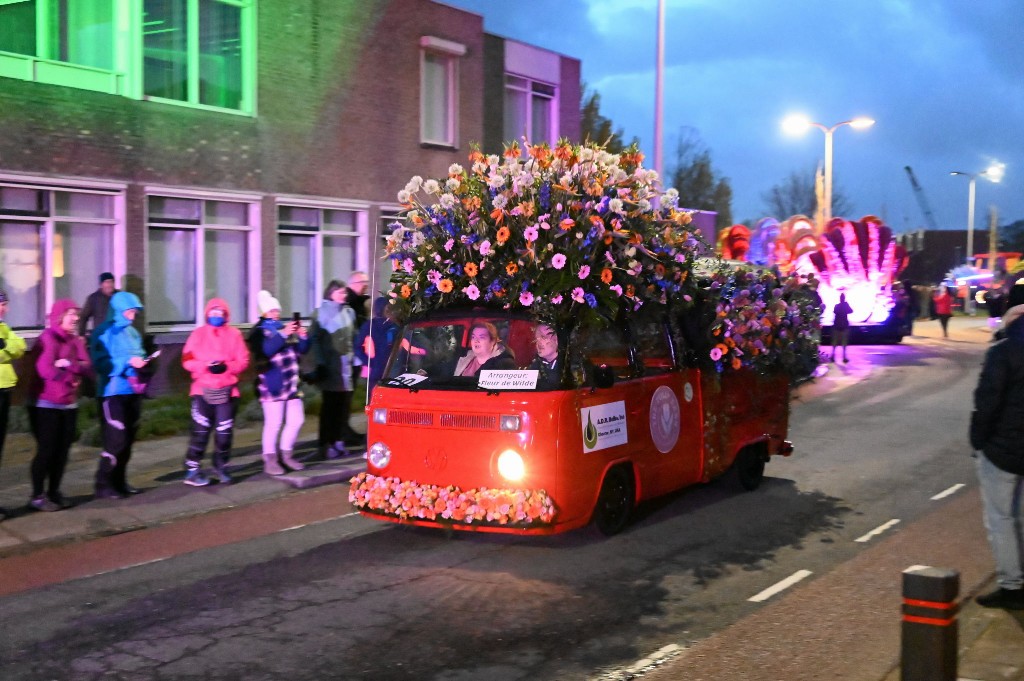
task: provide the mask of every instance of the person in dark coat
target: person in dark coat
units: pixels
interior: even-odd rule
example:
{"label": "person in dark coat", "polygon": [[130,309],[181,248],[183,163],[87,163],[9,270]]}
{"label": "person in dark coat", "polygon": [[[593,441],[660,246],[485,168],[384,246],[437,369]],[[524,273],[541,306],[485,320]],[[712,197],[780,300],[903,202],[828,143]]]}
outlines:
{"label": "person in dark coat", "polygon": [[106,321],[110,300],[116,291],[114,275],[109,272],[103,272],[99,277],[99,288],[88,296],[81,310],[78,323],[78,335],[85,339],[89,326],[89,321],[92,320],[92,328],[98,326]]}
{"label": "person in dark coat", "polygon": [[997,589],[975,599],[982,606],[1024,610],[1024,546],[1021,539],[1024,483],[1024,285],[1013,286],[1008,300],[1009,306],[1004,316],[1003,337],[988,350],[974,396],[974,406],[970,426],[970,443],[975,452],[982,499],[984,521],[996,563]]}
{"label": "person in dark coat", "polygon": [[388,309],[388,298],[379,297],[374,300],[371,319],[363,323],[358,332],[355,343],[356,358],[367,368],[367,402],[371,398],[374,386],[383,376],[385,365],[391,353],[391,349],[398,332],[398,327],[390,317]]}
{"label": "person in dark coat", "polygon": [[834,320],[832,326],[832,353],[829,361],[835,362],[836,356],[836,349],[837,345],[841,346],[843,353],[843,361],[848,364],[847,348],[849,337],[849,331],[850,327],[849,316],[853,311],[846,299],[845,293],[840,293],[839,303],[833,307]]}
{"label": "person in dark coat", "polygon": [[351,405],[354,388],[353,373],[354,355],[353,348],[356,329],[356,316],[353,309],[347,304],[348,289],[342,281],[332,280],[325,288],[323,301],[313,314],[310,335],[322,401],[320,413],[318,439],[319,449],[325,458],[332,459],[349,454],[349,449],[365,444],[365,438],[350,427]]}

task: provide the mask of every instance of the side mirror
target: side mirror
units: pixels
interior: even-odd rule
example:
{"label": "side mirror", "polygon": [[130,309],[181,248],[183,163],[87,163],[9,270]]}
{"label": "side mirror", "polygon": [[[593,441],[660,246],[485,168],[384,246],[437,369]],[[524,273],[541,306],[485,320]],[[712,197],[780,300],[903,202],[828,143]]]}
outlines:
{"label": "side mirror", "polygon": [[612,368],[604,364],[594,369],[594,384],[599,388],[609,388],[613,386],[615,382],[615,374]]}

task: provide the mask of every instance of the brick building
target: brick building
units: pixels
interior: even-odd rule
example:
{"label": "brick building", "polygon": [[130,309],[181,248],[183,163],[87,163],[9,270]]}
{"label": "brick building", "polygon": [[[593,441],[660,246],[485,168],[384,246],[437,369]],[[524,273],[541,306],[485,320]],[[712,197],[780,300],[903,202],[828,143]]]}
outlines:
{"label": "brick building", "polygon": [[82,301],[95,287],[98,272],[113,271],[119,287],[138,293],[146,306],[143,323],[158,345],[177,345],[201,319],[204,301],[216,294],[230,301],[234,323],[255,322],[257,290],[274,291],[286,309],[310,314],[326,282],[359,269],[373,271],[376,290],[384,289],[388,270],[377,264],[382,235],[399,209],[395,196],[411,176],[443,176],[452,162],[464,163],[472,141],[496,153],[502,140],[526,134],[533,141],[579,138],[580,61],[485,32],[481,16],[426,0],[9,0],[0,4],[0,282],[13,298],[7,321],[30,337],[41,327],[53,299],[69,297]]}

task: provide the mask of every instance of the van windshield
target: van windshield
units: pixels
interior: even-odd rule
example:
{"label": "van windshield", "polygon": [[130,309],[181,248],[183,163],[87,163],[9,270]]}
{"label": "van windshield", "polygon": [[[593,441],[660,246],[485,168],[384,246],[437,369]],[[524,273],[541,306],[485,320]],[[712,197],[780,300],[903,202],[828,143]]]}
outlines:
{"label": "van windshield", "polygon": [[562,388],[564,379],[564,360],[557,330],[527,317],[515,317],[504,314],[473,313],[462,316],[447,316],[413,321],[406,325],[390,359],[382,385],[420,389],[497,390],[553,390]]}

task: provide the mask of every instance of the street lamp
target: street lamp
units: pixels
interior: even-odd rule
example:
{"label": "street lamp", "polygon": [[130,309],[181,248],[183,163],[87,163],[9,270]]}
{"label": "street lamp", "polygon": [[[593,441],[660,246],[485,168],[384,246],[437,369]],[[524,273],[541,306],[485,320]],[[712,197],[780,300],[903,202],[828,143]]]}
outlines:
{"label": "street lamp", "polygon": [[875,122],[872,118],[860,117],[840,122],[830,127],[812,121],[805,116],[798,114],[787,117],[783,122],[783,130],[792,135],[802,135],[809,127],[819,128],[825,135],[824,201],[823,212],[823,225],[818,226],[822,232],[831,219],[832,205],[832,176],[833,154],[833,133],[842,126],[849,126],[855,129],[862,129],[871,127]]}
{"label": "street lamp", "polygon": [[958,171],[951,171],[949,175],[958,176],[965,176],[969,178],[968,220],[966,261],[969,266],[973,265],[973,246],[976,190],[976,179],[980,176],[985,177],[996,184],[1004,177],[1005,165],[1001,163],[994,163],[985,170],[977,173]]}

